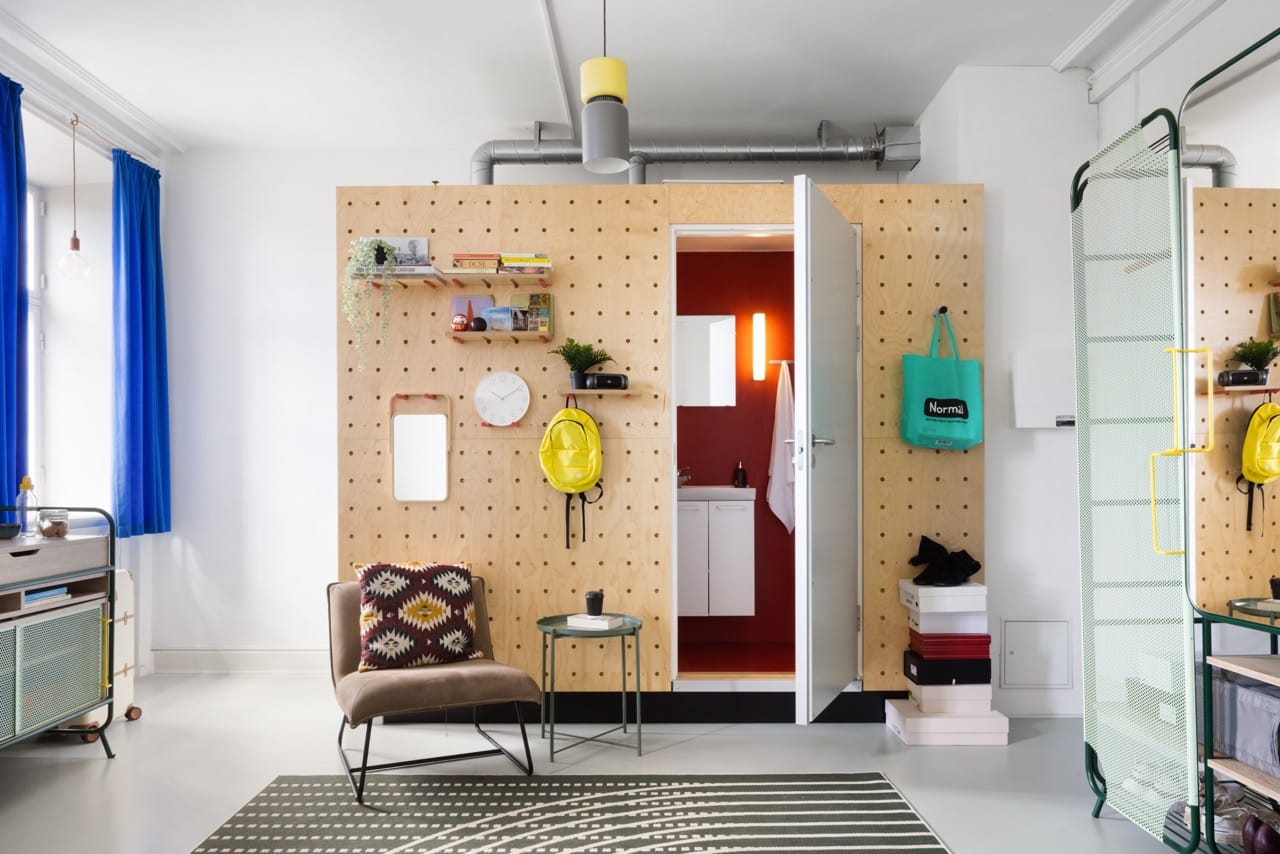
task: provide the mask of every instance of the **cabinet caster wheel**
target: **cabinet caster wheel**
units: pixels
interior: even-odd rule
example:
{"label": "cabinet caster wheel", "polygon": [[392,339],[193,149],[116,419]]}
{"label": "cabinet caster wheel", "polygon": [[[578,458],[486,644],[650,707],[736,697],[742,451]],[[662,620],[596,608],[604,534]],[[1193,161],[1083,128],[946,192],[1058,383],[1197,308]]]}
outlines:
{"label": "cabinet caster wheel", "polygon": [[93,743],[98,741],[100,736],[95,732],[84,732],[80,737],[84,743]]}
{"label": "cabinet caster wheel", "polygon": [[131,721],[136,721],[142,716],[142,712],[141,708],[129,704],[124,714],[125,719]]}

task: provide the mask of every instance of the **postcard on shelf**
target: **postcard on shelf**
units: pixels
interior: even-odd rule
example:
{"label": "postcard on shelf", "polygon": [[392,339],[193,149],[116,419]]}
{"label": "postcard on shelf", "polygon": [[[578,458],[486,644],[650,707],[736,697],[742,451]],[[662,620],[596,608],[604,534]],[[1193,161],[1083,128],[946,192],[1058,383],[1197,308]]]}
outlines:
{"label": "postcard on shelf", "polygon": [[520,309],[527,312],[527,331],[541,333],[549,338],[553,336],[552,295],[547,293],[518,293],[511,296],[511,304],[513,309]]}
{"label": "postcard on shelf", "polygon": [[603,630],[617,628],[623,625],[623,617],[610,615],[593,616],[585,614],[573,614],[566,617],[566,624],[568,628]]}
{"label": "postcard on shelf", "polygon": [[427,237],[390,237],[384,239],[396,249],[393,261],[397,273],[427,271],[434,272],[429,253],[429,241]]}
{"label": "postcard on shelf", "polygon": [[484,308],[483,315],[488,331],[501,332],[514,332],[512,310],[509,306],[493,307]]}
{"label": "postcard on shelf", "polygon": [[460,315],[464,317],[467,325],[476,317],[483,317],[486,309],[494,307],[494,298],[490,295],[476,295],[472,296],[453,296],[451,304],[451,315],[456,316]]}

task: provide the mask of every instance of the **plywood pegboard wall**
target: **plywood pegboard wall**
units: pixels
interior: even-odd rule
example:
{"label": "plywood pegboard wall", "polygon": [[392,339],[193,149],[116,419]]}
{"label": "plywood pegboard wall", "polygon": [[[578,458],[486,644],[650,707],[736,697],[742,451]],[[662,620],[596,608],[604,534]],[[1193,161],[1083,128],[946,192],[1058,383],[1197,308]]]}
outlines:
{"label": "plywood pegboard wall", "polygon": [[[1267,306],[1268,295],[1277,289],[1268,282],[1276,277],[1280,238],[1280,189],[1197,188],[1192,195],[1191,240],[1195,346],[1213,349],[1215,371],[1238,366],[1226,363],[1236,343],[1252,338],[1265,341],[1270,334]],[[1267,510],[1255,496],[1253,531],[1246,531],[1247,497],[1236,491],[1236,478],[1240,474],[1242,441],[1253,409],[1267,398],[1259,393],[1238,390],[1214,396],[1215,449],[1199,457],[1195,493],[1197,604],[1207,610],[1225,612],[1228,599],[1269,595],[1269,578],[1277,573],[1280,530],[1274,504]],[[1197,398],[1197,444],[1207,442],[1207,397]],[[1270,387],[1280,388],[1273,364]]]}
{"label": "plywood pegboard wall", "polygon": [[[746,224],[791,222],[791,188],[755,185],[585,186],[339,188],[336,261],[339,280],[351,239],[375,235],[427,235],[436,266],[447,266],[452,251],[547,251],[553,262],[555,337],[594,341],[612,353],[637,392],[630,398],[579,397],[601,426],[605,455],[605,500],[589,509],[588,542],[581,542],[575,505],[573,548],[563,548],[563,497],[545,485],[535,457],[547,419],[561,406],[566,368],[542,343],[456,344],[449,334],[450,296],[478,290],[396,288],[387,334],[371,336],[361,373],[347,324],[339,310],[339,576],[351,578],[351,564],[374,560],[468,560],[488,584],[495,654],[536,675],[541,646],[533,622],[541,615],[581,610],[584,590],[604,587],[607,607],[643,617],[642,687],[653,692],[670,689],[673,471],[670,455],[674,422],[670,408],[670,225],[687,223]],[[922,534],[982,557],[983,495],[981,450],[949,454],[908,448],[897,440],[901,354],[926,350],[933,309],[948,305],[965,356],[982,358],[983,241],[981,186],[833,185],[822,188],[849,219],[864,225],[864,565],[865,687],[876,691],[904,688],[900,659],[907,643],[906,610],[897,602],[897,579],[916,573],[908,564]],[[440,504],[400,504],[390,497],[389,401],[398,393],[448,395],[453,413],[450,499]],[[520,426],[502,429],[481,426],[470,401],[476,382],[496,369],[517,371],[530,385],[534,404]],[[616,649],[587,640],[565,657],[566,690],[613,690],[619,670]],[[501,283],[486,291],[504,305],[513,286]]]}

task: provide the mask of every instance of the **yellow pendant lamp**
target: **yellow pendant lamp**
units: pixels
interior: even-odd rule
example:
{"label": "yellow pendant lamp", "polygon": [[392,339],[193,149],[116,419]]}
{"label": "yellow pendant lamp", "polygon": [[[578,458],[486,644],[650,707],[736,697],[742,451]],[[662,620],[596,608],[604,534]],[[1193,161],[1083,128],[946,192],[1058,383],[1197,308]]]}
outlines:
{"label": "yellow pendant lamp", "polygon": [[[627,97],[627,70],[624,62],[607,56],[607,31],[603,40],[602,56],[586,60],[580,67],[580,87],[583,106],[581,114],[583,165],[589,171],[600,174],[617,173],[628,168],[630,156],[628,114],[625,104]],[[607,21],[607,2],[601,24]]]}

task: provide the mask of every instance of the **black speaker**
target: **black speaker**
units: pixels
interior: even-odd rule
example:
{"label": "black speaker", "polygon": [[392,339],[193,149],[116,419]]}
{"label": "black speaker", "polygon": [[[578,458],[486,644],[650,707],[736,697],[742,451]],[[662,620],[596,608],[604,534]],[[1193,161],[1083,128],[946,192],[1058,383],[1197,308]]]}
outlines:
{"label": "black speaker", "polygon": [[1256,385],[1263,385],[1267,380],[1267,372],[1255,370],[1228,370],[1220,372],[1217,376],[1217,384],[1221,387]]}
{"label": "black speaker", "polygon": [[624,374],[600,373],[588,373],[585,379],[587,389],[628,389],[628,376]]}

